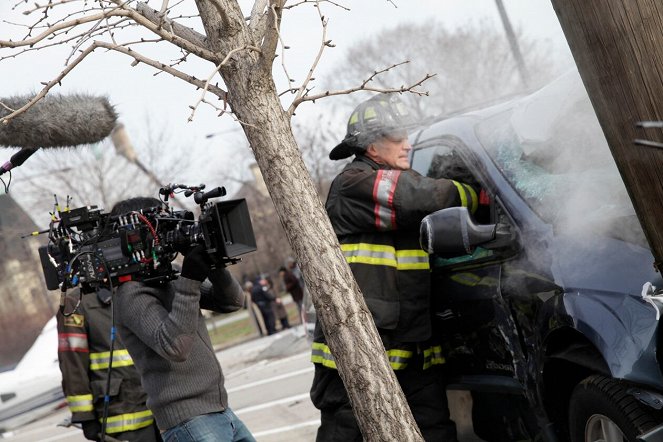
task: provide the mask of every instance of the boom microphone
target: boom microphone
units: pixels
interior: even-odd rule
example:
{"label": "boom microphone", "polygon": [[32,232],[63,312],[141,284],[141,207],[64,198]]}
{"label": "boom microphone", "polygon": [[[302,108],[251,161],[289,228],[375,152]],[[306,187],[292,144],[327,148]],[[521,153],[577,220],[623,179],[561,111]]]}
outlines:
{"label": "boom microphone", "polygon": [[[13,118],[7,123],[0,123],[0,146],[25,148],[32,149],[39,148],[66,147],[99,142],[110,134],[117,121],[117,114],[107,98],[84,94],[63,95],[59,94],[49,94],[36,103],[25,112]],[[0,98],[0,119],[10,114],[12,109],[17,109],[24,106],[33,96],[17,96],[8,98]]]}
{"label": "boom microphone", "polygon": [[33,154],[38,150],[34,148],[23,148],[11,157],[9,161],[0,166],[0,175],[1,175],[15,167],[19,166]]}

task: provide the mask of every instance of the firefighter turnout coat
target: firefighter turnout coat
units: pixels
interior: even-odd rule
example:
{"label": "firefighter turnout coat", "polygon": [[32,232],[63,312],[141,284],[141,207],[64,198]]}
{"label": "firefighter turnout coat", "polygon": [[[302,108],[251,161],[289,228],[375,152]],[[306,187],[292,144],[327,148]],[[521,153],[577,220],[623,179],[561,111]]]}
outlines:
{"label": "firefighter turnout coat", "polygon": [[[440,346],[431,344],[430,291],[431,287],[429,257],[419,244],[419,229],[422,218],[436,210],[462,205],[475,210],[478,201],[475,190],[468,185],[447,179],[434,179],[423,176],[413,170],[393,170],[380,165],[363,156],[359,156],[344,168],[332,183],[326,204],[327,211],[345,257],[363,294],[385,346],[392,368],[397,370],[406,368],[413,356],[422,361],[424,369],[444,362]],[[334,369],[335,363],[318,324],[313,343],[312,361]]]}
{"label": "firefighter turnout coat", "polygon": [[[110,291],[102,290],[97,293],[84,294],[79,306],[73,314],[64,317],[59,311],[57,315],[59,363],[63,379],[62,384],[67,403],[72,415],[72,422],[79,423],[95,419],[101,422],[107,382],[107,376],[110,359],[111,327],[111,318]],[[117,335],[113,347],[111,378],[109,394],[110,398],[106,429],[106,434],[111,434],[137,430],[152,425],[154,421],[151,411],[146,406],[146,395],[141,386],[139,375],[128,352]]]}

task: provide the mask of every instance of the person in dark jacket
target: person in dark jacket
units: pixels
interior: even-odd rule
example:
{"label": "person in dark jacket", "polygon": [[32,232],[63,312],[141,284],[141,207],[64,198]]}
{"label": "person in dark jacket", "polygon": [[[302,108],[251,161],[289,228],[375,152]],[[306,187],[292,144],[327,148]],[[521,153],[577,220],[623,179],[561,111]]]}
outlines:
{"label": "person in dark jacket", "polygon": [[[244,305],[243,292],[239,284],[225,267],[214,268],[203,245],[196,245],[185,251],[180,276],[177,280],[154,284],[132,281],[124,282],[118,287],[115,301],[118,320],[118,331],[133,359],[148,397],[147,403],[166,442],[214,442],[218,441],[239,442],[255,442],[254,438],[244,424],[229,407],[223,373],[214,351],[200,308],[226,313],[237,310]],[[115,206],[111,214],[121,214],[146,207],[144,199],[124,201]]]}
{"label": "person in dark jacket", "polygon": [[302,314],[302,306],[304,293],[300,281],[295,275],[294,273],[285,267],[280,267],[279,274],[283,282],[286,291],[291,295],[293,300],[297,306],[298,310],[298,314],[302,323],[303,323]]}
{"label": "person in dark jacket", "polygon": [[259,278],[255,279],[251,292],[251,301],[256,304],[261,312],[267,333],[269,335],[276,333],[275,322],[275,315],[274,310],[275,296],[269,287],[269,282],[264,278]]}
{"label": "person in dark jacket", "polygon": [[[67,307],[72,309],[57,313],[58,347],[59,364],[62,375],[62,385],[68,406],[72,414],[71,422],[81,424],[86,439],[96,441],[100,440],[111,345],[111,292],[106,288],[94,289],[85,287],[79,307],[74,310],[71,300],[79,298],[81,287],[68,294]],[[117,439],[133,442],[153,442],[161,439],[152,414],[145,403],[147,398],[140,382],[140,377],[127,350],[117,337],[113,347],[109,396],[105,433]]]}
{"label": "person in dark jacket", "polygon": [[[350,116],[345,139],[330,152],[330,159],[337,160],[355,155],[355,159],[345,167],[332,183],[326,203],[326,208],[344,255],[364,296],[384,345],[389,360],[425,440],[430,441],[456,441],[455,425],[449,415],[444,382],[440,367],[445,361],[441,348],[431,337],[430,284],[429,256],[419,245],[419,226],[424,216],[437,210],[462,205],[475,209],[477,202],[476,191],[465,184],[446,179],[433,179],[422,176],[410,168],[407,132],[412,123],[403,104],[391,95],[380,94],[360,104]],[[350,403],[319,321],[314,334],[311,356],[316,368],[310,395],[314,405],[321,410],[321,422],[316,441],[361,441],[362,437],[351,408]]]}

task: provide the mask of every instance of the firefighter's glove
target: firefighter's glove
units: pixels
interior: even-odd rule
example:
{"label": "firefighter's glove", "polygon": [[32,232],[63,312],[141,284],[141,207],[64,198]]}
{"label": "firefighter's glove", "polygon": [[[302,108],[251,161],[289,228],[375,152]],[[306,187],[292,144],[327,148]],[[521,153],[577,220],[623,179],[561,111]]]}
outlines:
{"label": "firefighter's glove", "polygon": [[188,250],[184,257],[181,272],[181,277],[202,282],[208,277],[211,269],[211,259],[203,246],[199,244]]}
{"label": "firefighter's glove", "polygon": [[102,427],[100,423],[96,420],[92,420],[88,421],[82,422],[82,428],[85,438],[89,440],[95,441],[99,441]]}

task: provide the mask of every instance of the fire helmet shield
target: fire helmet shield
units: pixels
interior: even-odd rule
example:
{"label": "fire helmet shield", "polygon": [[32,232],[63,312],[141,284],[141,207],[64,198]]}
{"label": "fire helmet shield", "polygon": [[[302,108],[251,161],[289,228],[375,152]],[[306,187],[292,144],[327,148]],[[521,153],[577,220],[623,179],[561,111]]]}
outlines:
{"label": "fire helmet shield", "polygon": [[354,154],[364,151],[368,145],[380,137],[387,136],[400,135],[404,132],[406,133],[414,128],[414,121],[407,108],[397,95],[391,94],[379,94],[358,105],[352,113],[348,121],[346,136],[340,144],[333,148],[329,155],[329,159],[336,160],[347,158]]}

